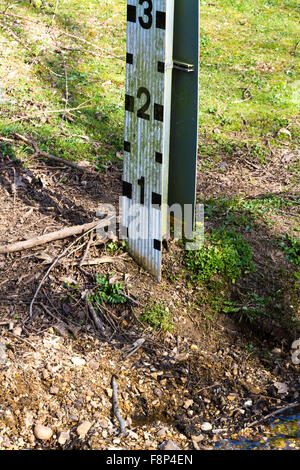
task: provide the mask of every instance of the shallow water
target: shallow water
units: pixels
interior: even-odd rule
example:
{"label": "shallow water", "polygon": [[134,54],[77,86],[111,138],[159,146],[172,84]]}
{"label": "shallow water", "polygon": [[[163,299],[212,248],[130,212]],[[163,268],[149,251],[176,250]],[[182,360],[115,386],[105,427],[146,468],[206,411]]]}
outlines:
{"label": "shallow water", "polygon": [[290,411],[284,412],[271,422],[268,431],[255,439],[244,439],[228,440],[226,443],[218,444],[215,447],[224,449],[255,450],[287,449],[292,450],[300,450],[300,407]]}

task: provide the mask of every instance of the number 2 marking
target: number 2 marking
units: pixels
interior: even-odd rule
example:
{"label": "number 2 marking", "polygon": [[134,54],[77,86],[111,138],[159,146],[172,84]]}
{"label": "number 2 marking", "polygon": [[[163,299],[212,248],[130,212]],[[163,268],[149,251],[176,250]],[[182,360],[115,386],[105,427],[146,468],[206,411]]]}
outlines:
{"label": "number 2 marking", "polygon": [[137,96],[139,99],[143,95],[147,96],[146,97],[146,101],[144,105],[137,111],[137,116],[146,120],[150,120],[150,115],[146,113],[150,105],[151,101],[151,97],[150,93],[147,88],[142,87],[138,89]]}
{"label": "number 2 marking", "polygon": [[144,9],[144,15],[146,15],[148,19],[148,20],[146,23],[141,15],[139,18],[139,22],[141,26],[145,29],[150,29],[152,25],[153,21],[152,13],[153,7],[152,0],[139,0],[139,5],[144,5],[142,4],[147,3],[148,5],[148,7]]}

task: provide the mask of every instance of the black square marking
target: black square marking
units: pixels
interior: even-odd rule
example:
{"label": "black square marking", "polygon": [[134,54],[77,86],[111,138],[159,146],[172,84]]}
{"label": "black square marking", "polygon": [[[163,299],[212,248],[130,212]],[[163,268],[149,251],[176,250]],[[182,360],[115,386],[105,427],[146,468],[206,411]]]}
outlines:
{"label": "black square marking", "polygon": [[157,68],[158,72],[163,73],[165,72],[165,63],[160,61],[158,61],[158,65]]}
{"label": "black square marking", "polygon": [[125,95],[125,110],[130,112],[134,112],[134,97],[130,95]]}
{"label": "black square marking", "polygon": [[154,239],[154,243],[153,245],[155,250],[161,251],[161,241]]}
{"label": "black square marking", "polygon": [[124,181],[122,182],[123,186],[122,194],[130,199],[132,199],[132,184]]}
{"label": "black square marking", "polygon": [[163,122],[164,110],[164,109],[163,105],[155,104],[154,105],[154,118],[155,120]]}
{"label": "black square marking", "polygon": [[126,56],[126,62],[127,64],[131,64],[132,66],[133,62],[133,54],[129,53],[127,53]]}
{"label": "black square marking", "polygon": [[162,164],[162,153],[158,152],[156,152],[155,157],[156,162]]}
{"label": "black square marking", "polygon": [[156,193],[152,192],[152,205],[162,206],[161,205],[161,195]]}
{"label": "black square marking", "polygon": [[156,14],[156,27],[160,29],[165,29],[166,27],[166,14],[165,12],[157,11]]}
{"label": "black square marking", "polygon": [[136,22],[136,15],[137,17],[136,10],[136,6],[130,5],[128,5],[127,8],[127,21],[130,22]]}
{"label": "black square marking", "polygon": [[131,143],[127,141],[124,141],[124,151],[128,152],[129,154],[131,151]]}

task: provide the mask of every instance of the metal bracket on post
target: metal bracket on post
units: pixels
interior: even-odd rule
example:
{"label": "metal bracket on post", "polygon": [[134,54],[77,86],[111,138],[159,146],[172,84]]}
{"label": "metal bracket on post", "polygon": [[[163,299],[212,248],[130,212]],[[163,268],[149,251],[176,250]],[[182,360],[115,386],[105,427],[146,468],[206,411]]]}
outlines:
{"label": "metal bracket on post", "polygon": [[168,206],[176,203],[182,206],[190,204],[194,211],[195,197],[195,174],[197,150],[198,92],[199,0],[127,0],[127,34],[124,161],[122,212],[122,225],[128,236],[128,247],[130,252],[137,261],[160,280],[162,255],[162,241],[168,232]]}
{"label": "metal bracket on post", "polygon": [[190,64],[178,61],[174,61],[173,64],[173,68],[177,70],[180,70],[184,72],[194,72],[195,70],[195,68],[193,64]]}

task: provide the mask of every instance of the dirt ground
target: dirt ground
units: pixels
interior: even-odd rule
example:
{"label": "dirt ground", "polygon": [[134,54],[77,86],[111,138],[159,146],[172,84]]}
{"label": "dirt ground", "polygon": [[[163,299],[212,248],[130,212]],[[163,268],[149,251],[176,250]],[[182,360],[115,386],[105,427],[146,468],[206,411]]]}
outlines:
{"label": "dirt ground", "polygon": [[[49,265],[74,239],[67,239],[18,253],[0,256],[0,378],[2,385],[0,393],[0,449],[153,449],[170,439],[182,449],[199,449],[226,446],[227,437],[249,437],[262,433],[265,426],[264,416],[299,400],[299,366],[293,364],[291,358],[291,337],[276,323],[259,325],[256,330],[225,314],[216,316],[213,321],[206,321],[205,307],[193,305],[193,289],[181,279],[171,282],[167,274],[176,273],[181,260],[177,244],[171,241],[164,253],[164,282],[160,285],[119,248],[114,254],[107,253],[104,242],[94,237],[89,248],[88,259],[109,255],[114,261],[96,266],[76,265],[83,257],[89,240],[87,236],[77,242],[71,254],[55,266],[43,284],[33,308],[33,316],[29,317],[29,305],[38,286]],[[106,202],[117,204],[121,186],[121,168],[90,176],[34,159],[25,165],[4,155],[0,160],[0,245],[22,240],[66,227],[92,221],[99,206]],[[274,164],[263,170],[228,161],[224,172],[199,173],[198,196],[212,197],[221,191],[225,195],[241,192],[241,184],[253,195],[270,192],[279,192],[287,185],[292,195],[294,185],[283,176],[277,180],[280,161],[274,159]],[[96,272],[113,275],[114,281],[122,281],[126,287],[127,303],[115,307],[105,306],[106,336],[97,330],[89,317],[83,293],[94,288]],[[149,298],[163,299],[172,313],[175,328],[166,334],[155,333],[140,323],[138,316]],[[257,243],[256,260],[259,264],[262,239],[268,239],[275,264],[281,255],[271,243],[271,235],[262,228],[248,234]],[[119,436],[119,423],[113,412],[111,380],[114,375],[117,379],[119,407],[126,424],[126,432]],[[38,438],[37,424],[46,426],[46,437]],[[252,354],[249,343],[260,348],[261,355]],[[141,346],[136,351],[132,349],[139,339]],[[66,285],[78,286],[72,293]]]}

